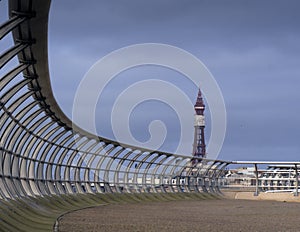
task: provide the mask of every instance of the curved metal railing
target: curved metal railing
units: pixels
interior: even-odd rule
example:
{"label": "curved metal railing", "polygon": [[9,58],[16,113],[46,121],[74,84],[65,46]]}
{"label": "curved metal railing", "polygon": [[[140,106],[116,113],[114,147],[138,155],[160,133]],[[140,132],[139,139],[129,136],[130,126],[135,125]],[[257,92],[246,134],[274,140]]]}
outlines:
{"label": "curved metal railing", "polygon": [[12,33],[14,44],[0,55],[1,80],[0,85],[0,142],[0,198],[17,198],[27,196],[78,193],[111,192],[190,192],[195,191],[218,192],[218,178],[229,162],[214,160],[205,160],[205,162],[198,162],[197,166],[192,166],[189,157],[144,149],[127,145],[121,145],[117,142],[93,135],[79,128],[72,127],[72,123],[61,110],[56,102],[51,89],[48,65],[47,42],[47,32],[48,16],[50,4],[50,0],[9,0],[9,19],[0,26],[0,36],[1,40]]}

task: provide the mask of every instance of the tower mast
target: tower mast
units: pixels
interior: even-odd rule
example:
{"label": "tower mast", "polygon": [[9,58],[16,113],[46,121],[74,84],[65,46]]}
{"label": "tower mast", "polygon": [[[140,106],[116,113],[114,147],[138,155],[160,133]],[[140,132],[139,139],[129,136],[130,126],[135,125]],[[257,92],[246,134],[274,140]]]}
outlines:
{"label": "tower mast", "polygon": [[[194,127],[194,134],[193,153],[193,157],[198,158],[206,158],[206,149],[204,133],[205,125],[205,118],[204,113],[205,109],[205,105],[203,101],[202,94],[200,88],[199,89],[198,94],[196,102],[194,106],[195,112],[195,117],[194,115],[195,120]],[[193,162],[195,164],[199,162],[195,158]]]}

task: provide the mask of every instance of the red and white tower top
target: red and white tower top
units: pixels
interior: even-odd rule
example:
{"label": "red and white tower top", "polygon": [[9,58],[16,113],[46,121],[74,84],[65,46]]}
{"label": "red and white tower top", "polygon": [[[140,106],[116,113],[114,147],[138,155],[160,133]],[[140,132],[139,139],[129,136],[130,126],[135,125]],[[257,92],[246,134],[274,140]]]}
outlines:
{"label": "red and white tower top", "polygon": [[205,105],[203,101],[201,90],[199,88],[197,99],[195,104],[194,107],[196,114],[197,115],[202,115],[204,116]]}
{"label": "red and white tower top", "polygon": [[205,126],[205,115],[204,117],[205,106],[200,88],[199,89],[198,94],[196,102],[194,106],[195,112],[194,134],[193,153],[193,157],[198,158],[206,158],[206,149],[204,132]]}

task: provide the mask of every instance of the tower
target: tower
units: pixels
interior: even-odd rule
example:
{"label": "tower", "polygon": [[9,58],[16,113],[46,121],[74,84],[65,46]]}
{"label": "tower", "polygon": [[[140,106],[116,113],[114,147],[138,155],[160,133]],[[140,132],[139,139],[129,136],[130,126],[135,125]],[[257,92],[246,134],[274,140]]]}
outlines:
{"label": "tower", "polygon": [[[194,132],[193,154],[193,157],[200,158],[206,158],[206,149],[204,133],[205,125],[205,118],[204,113],[205,109],[205,105],[203,101],[202,94],[200,88],[199,89],[199,90],[196,102],[194,106],[195,112]],[[199,163],[194,159],[193,164]]]}

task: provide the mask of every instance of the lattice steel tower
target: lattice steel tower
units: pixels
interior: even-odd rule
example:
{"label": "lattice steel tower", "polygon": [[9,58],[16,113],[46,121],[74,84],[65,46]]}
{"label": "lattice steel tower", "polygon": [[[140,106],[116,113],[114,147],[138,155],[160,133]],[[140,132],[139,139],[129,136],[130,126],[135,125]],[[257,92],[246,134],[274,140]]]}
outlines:
{"label": "lattice steel tower", "polygon": [[205,118],[204,114],[205,108],[205,104],[204,104],[200,88],[199,89],[198,95],[197,98],[195,106],[194,104],[195,114],[194,133],[193,153],[193,157],[198,158],[206,158],[206,149],[204,133],[205,125]]}

